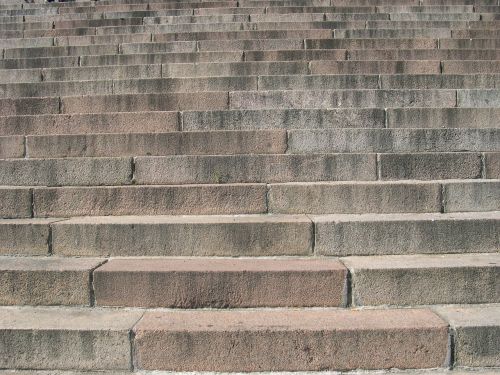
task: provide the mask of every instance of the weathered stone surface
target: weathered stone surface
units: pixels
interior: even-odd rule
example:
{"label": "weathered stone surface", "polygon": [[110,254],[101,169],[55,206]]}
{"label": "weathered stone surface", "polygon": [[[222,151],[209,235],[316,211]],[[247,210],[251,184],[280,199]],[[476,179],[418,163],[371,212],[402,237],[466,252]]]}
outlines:
{"label": "weathered stone surface", "polygon": [[0,134],[7,135],[39,135],[88,134],[113,133],[162,133],[180,130],[179,117],[177,112],[166,112],[158,111],[156,112],[135,112],[84,114],[37,115],[21,116],[12,116],[0,117]]}
{"label": "weathered stone surface", "polygon": [[312,251],[313,233],[312,222],[305,216],[289,216],[240,215],[236,216],[157,216],[76,218],[65,221],[68,225],[53,225],[53,246],[54,254],[67,255],[106,256],[264,256],[287,255],[310,255]]}
{"label": "weathered stone surface", "polygon": [[252,155],[210,156],[188,156],[140,157],[135,158],[135,179],[138,184],[194,184],[198,183],[207,184],[266,182],[317,181],[358,180],[376,180],[375,161],[375,154],[311,154],[309,155]]}
{"label": "weathered stone surface", "polygon": [[398,255],[342,258],[342,262],[350,269],[353,284],[352,297],[354,306],[385,305],[392,305],[405,306],[439,304],[463,304],[494,303],[500,301],[500,289],[498,285],[498,280],[500,276],[500,254],[453,254],[449,255]]}
{"label": "weathered stone surface", "polygon": [[440,212],[441,202],[440,185],[433,183],[384,183],[376,182],[344,183],[317,182],[313,183],[270,184],[268,198],[269,211],[276,213],[305,213],[322,214],[345,213],[369,213],[426,212]]}
{"label": "weathered stone surface", "polygon": [[500,179],[500,153],[485,153],[484,159],[485,165],[485,176],[488,178],[495,178]]}
{"label": "weathered stone surface", "polygon": [[14,99],[0,98],[0,116],[30,115],[51,114],[55,114],[59,113],[59,99],[55,97],[53,98],[18,98]]}
{"label": "weathered stone surface", "polygon": [[308,64],[304,61],[297,61],[285,62],[287,61],[253,62],[216,63],[195,63],[173,64],[164,64],[162,68],[162,73],[163,77],[185,77],[230,76],[265,75],[290,74],[308,74]]}
{"label": "weathered stone surface", "polygon": [[0,257],[0,304],[6,305],[89,305],[91,301],[90,279],[91,271],[105,260],[91,258],[84,258],[80,259],[72,258],[40,257]]}
{"label": "weathered stone surface", "polygon": [[22,158],[24,155],[24,138],[19,136],[10,136],[8,137],[0,136],[0,159],[15,158]]}
{"label": "weathered stone surface", "polygon": [[0,367],[5,368],[59,369],[93,370],[98,369],[116,369],[129,370],[131,358],[129,336],[132,328],[142,315],[141,311],[115,311],[95,309],[70,308],[32,308],[2,307],[0,313],[0,340],[5,345],[0,346]]}
{"label": "weathered stone surface", "polygon": [[387,180],[415,179],[422,180],[447,179],[469,179],[480,178],[482,169],[481,164],[481,154],[477,153],[419,153],[397,154],[380,154],[378,164],[380,172],[380,179]]}
{"label": "weathered stone surface", "polygon": [[376,39],[366,39],[305,39],[305,49],[387,49],[433,49],[437,48],[437,39],[382,39],[384,38]]}
{"label": "weathered stone surface", "polygon": [[500,180],[480,180],[478,181],[466,181],[445,183],[443,189],[443,204],[445,212],[463,212],[486,211],[500,211]]}
{"label": "weathered stone surface", "polygon": [[259,90],[322,90],[345,89],[377,89],[379,84],[379,75],[349,75],[288,75],[266,76],[259,76],[258,85]]}
{"label": "weathered stone surface", "polygon": [[311,61],[310,68],[312,74],[409,74],[440,73],[440,64],[439,60],[429,61],[424,60],[420,61],[393,61],[389,60],[369,61],[338,61],[325,60],[321,61]]}
{"label": "weathered stone surface", "polygon": [[500,105],[500,90],[457,90],[457,107],[469,107],[498,108]]}
{"label": "weathered stone surface", "polygon": [[157,65],[140,65],[118,66],[81,67],[75,68],[66,68],[44,69],[42,71],[44,81],[64,81],[103,80],[141,78],[161,78],[161,67],[158,63]]}
{"label": "weathered stone surface", "polygon": [[382,152],[386,153],[403,152],[429,152],[484,151],[500,151],[500,129],[343,129],[311,130],[291,130],[288,134],[288,152],[292,153],[351,152]]}
{"label": "weathered stone surface", "polygon": [[316,226],[316,240],[315,250],[318,254],[344,256],[353,255],[366,255],[429,254],[498,252],[500,248],[500,218],[498,212],[484,213],[426,214],[338,215],[312,216]]}
{"label": "weathered stone surface", "polygon": [[182,113],[183,130],[187,131],[204,130],[239,130],[262,129],[300,129],[356,127],[367,128],[384,128],[384,109],[365,109],[343,108],[341,109],[286,109],[264,110],[241,110],[219,111],[187,111]]}
{"label": "weathered stone surface", "polygon": [[395,108],[391,109],[387,109],[387,126],[390,128],[495,128],[500,114],[500,109],[496,108]]}
{"label": "weathered stone surface", "polygon": [[330,369],[411,368],[441,367],[446,364],[448,334],[446,323],[428,310],[366,310],[362,311],[304,310],[298,311],[286,310],[282,311],[212,311],[156,312],[147,313],[135,328],[134,352],[138,369],[158,369],[180,371],[290,371]]}
{"label": "weathered stone surface", "polygon": [[0,218],[14,219],[19,218],[27,218],[31,217],[32,205],[32,191],[28,188],[0,187]]}
{"label": "weathered stone surface", "polygon": [[173,259],[155,258],[153,259],[114,259],[94,272],[94,281],[96,304],[103,306],[134,306],[188,308],[210,307],[215,308],[240,307],[345,306],[347,270],[336,260],[328,259],[241,259],[179,258]]}
{"label": "weathered stone surface", "polygon": [[61,98],[61,113],[84,113],[107,112],[125,112],[148,111],[166,111],[189,110],[220,110],[228,108],[228,92],[202,92],[197,93],[138,94],[97,96],[65,97]]}
{"label": "weathered stone surface", "polygon": [[257,109],[310,108],[327,109],[344,107],[367,108],[373,107],[377,108],[396,107],[454,107],[456,103],[456,92],[452,90],[320,90],[314,90],[298,91],[283,91],[233,92],[229,93],[229,109]]}
{"label": "weathered stone surface", "polygon": [[30,186],[34,185],[53,186],[76,185],[118,185],[129,184],[131,181],[132,170],[130,158],[72,158],[70,159],[14,159],[0,160],[0,185],[21,185]]}
{"label": "weathered stone surface", "polygon": [[[479,366],[498,367],[500,364],[500,308],[497,306],[486,306],[452,307],[442,307],[434,308],[436,312],[449,322],[454,332],[454,345],[455,349],[454,356],[457,366],[475,367]],[[498,277],[495,290],[498,295]]]}
{"label": "weathered stone surface", "polygon": [[49,255],[49,224],[61,220],[59,219],[12,219],[8,220],[2,219],[0,222],[0,255]]}
{"label": "weathered stone surface", "polygon": [[168,186],[87,187],[38,188],[34,189],[34,217],[45,217],[117,215],[193,215],[216,214],[239,214],[262,213],[266,211],[266,185],[246,184],[244,185],[210,185]]}
{"label": "weathered stone surface", "polygon": [[178,132],[164,133],[109,134],[32,136],[27,137],[27,155],[34,158],[49,157],[69,157],[90,156],[94,157],[113,156],[166,155],[177,155],[186,154],[190,155],[245,154],[249,153],[264,154],[284,153],[286,149],[286,132],[275,130],[261,130],[255,131]]}
{"label": "weathered stone surface", "polygon": [[161,93],[165,92],[169,93],[198,93],[210,91],[214,92],[221,91],[236,91],[257,90],[257,77],[244,77],[204,77],[182,78],[143,79],[125,80],[118,80],[113,82],[113,94],[120,94],[151,93]]}

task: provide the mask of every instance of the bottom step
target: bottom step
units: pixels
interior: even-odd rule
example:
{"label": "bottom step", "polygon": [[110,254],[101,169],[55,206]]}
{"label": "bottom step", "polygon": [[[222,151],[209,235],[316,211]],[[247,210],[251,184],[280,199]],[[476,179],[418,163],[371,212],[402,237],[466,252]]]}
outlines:
{"label": "bottom step", "polygon": [[[423,309],[257,309],[235,310],[154,310],[95,308],[31,307],[0,307],[0,369],[83,370],[125,370],[122,372],[151,370],[190,371],[316,371],[322,370],[443,368],[449,365],[500,366],[498,334],[500,327],[500,305],[478,305],[474,307],[440,306]],[[449,363],[454,358],[458,359],[457,363]],[[454,347],[453,355],[448,351]]]}

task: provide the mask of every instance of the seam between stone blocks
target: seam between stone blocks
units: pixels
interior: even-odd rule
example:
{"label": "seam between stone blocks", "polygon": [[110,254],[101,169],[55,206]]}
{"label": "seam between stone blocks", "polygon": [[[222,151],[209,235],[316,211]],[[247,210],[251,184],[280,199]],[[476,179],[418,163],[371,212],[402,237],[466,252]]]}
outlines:
{"label": "seam between stone blocks", "polygon": [[105,259],[89,271],[89,306],[91,307],[95,307],[95,296],[94,277],[94,271],[99,268],[103,265],[108,262],[108,259]]}

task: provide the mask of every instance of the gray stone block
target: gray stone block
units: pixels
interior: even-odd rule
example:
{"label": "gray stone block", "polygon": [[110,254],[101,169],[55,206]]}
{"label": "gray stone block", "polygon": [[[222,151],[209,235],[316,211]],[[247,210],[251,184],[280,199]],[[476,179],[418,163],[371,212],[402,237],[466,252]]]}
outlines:
{"label": "gray stone block", "polygon": [[419,153],[397,154],[380,154],[378,166],[380,179],[385,180],[415,179],[422,180],[447,179],[471,179],[480,178],[482,174],[481,158],[481,154],[477,153],[464,153],[460,152],[452,153]]}
{"label": "gray stone block", "polygon": [[496,108],[500,107],[500,90],[457,90],[457,107],[473,107],[492,108]]}
{"label": "gray stone block", "polygon": [[78,218],[67,220],[65,225],[54,225],[53,230],[54,254],[67,255],[156,256],[261,256],[284,255],[310,255],[312,251],[313,234],[311,221],[305,216],[238,215],[240,216],[162,216]]}
{"label": "gray stone block", "polygon": [[439,212],[441,208],[441,202],[440,185],[433,183],[387,183],[373,182],[350,183],[306,183],[270,184],[268,198],[269,211],[275,213],[346,214],[378,213],[425,212]]}
{"label": "gray stone block", "polygon": [[347,266],[351,273],[353,285],[352,296],[354,306],[364,306],[387,305],[406,306],[440,304],[465,304],[492,303],[500,301],[500,289],[497,282],[500,276],[500,254],[454,254],[450,255],[402,255],[342,258],[342,262]]}
{"label": "gray stone block", "polygon": [[500,248],[500,218],[497,212],[489,213],[420,214],[341,215],[312,216],[316,226],[316,241],[315,250],[318,254],[342,256],[355,255],[391,255],[465,253],[498,252]]}
{"label": "gray stone block", "polygon": [[451,182],[444,184],[443,192],[444,212],[464,212],[487,211],[500,211],[500,180],[481,180],[477,181]]}
{"label": "gray stone block", "polygon": [[0,160],[0,185],[31,186],[37,185],[50,186],[73,185],[118,185],[129,184],[131,181],[132,170],[130,158],[72,158],[70,159],[20,159]]}
{"label": "gray stone block", "polygon": [[322,154],[317,155],[245,155],[223,156],[189,156],[155,157],[136,157],[135,179],[138,184],[181,184],[210,183],[215,184],[230,183],[265,182],[316,181],[361,180],[376,180],[375,161],[375,155],[367,154]]}
{"label": "gray stone block", "polygon": [[391,109],[387,109],[387,126],[390,128],[493,128],[497,127],[500,109],[496,108],[395,108]]}
{"label": "gray stone block", "polygon": [[31,190],[27,188],[22,188],[0,187],[0,218],[8,219],[9,218],[15,219],[20,218],[27,218],[31,217],[32,205]]}

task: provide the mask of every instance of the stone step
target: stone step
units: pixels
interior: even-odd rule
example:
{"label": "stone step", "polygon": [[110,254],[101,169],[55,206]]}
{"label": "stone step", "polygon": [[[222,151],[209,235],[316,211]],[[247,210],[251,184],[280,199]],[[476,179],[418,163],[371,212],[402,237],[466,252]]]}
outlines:
{"label": "stone step", "polygon": [[330,182],[298,183],[270,184],[268,188],[268,211],[277,214],[361,214],[370,212],[377,213],[400,213],[411,212],[416,213],[447,212],[471,212],[500,210],[499,197],[500,180],[477,180],[473,181],[459,180],[437,182],[364,182],[360,183]]}
{"label": "stone step", "polygon": [[[500,128],[495,129],[340,129],[318,130],[289,130],[287,140],[287,153],[298,153],[373,152],[395,153],[408,152],[414,153],[419,152],[486,151],[500,151]],[[26,146],[29,148],[29,138]]]}
{"label": "stone step", "polygon": [[394,38],[451,38],[452,34],[451,30],[446,28],[428,28],[422,29],[418,28],[412,29],[372,29],[374,28],[366,29],[349,26],[345,28],[339,28],[334,30],[334,38],[353,38],[351,39],[362,38],[385,38],[389,39]]}
{"label": "stone step", "polygon": [[22,137],[18,136],[0,136],[1,154],[2,159],[11,158],[45,158],[92,157],[190,155],[271,154],[289,153],[293,154],[322,153],[351,153],[368,152],[391,153],[490,151],[500,152],[500,129],[360,129],[292,130],[287,133],[280,130],[268,130],[189,132],[120,133],[108,134],[43,135]]}
{"label": "stone step", "polygon": [[0,296],[0,305],[91,305],[93,301],[91,285],[92,281],[91,275],[94,269],[104,262],[104,259],[88,258],[27,257],[9,257],[1,256],[0,261],[0,282],[3,286]]}
{"label": "stone step", "polygon": [[[51,226],[53,255],[101,256],[256,256],[298,255],[303,256],[311,255],[313,246],[313,224],[306,215],[237,215],[235,216],[158,216],[90,217],[74,218],[61,222],[60,226]],[[15,242],[9,251],[15,252]]]}
{"label": "stone step", "polygon": [[[147,312],[135,328],[134,353],[137,368],[149,370],[154,369],[181,371],[288,371],[331,369],[416,368],[442,367],[447,365],[447,343],[448,339],[447,324],[428,310],[366,310],[362,311],[316,310],[276,310],[272,311],[205,311]],[[370,356],[356,355],[360,352],[370,352]],[[420,354],[420,347],[426,354]]]}
{"label": "stone step", "polygon": [[[107,79],[83,81],[74,80],[64,81],[13,83],[0,83],[0,98],[17,98],[83,95],[81,96],[99,95],[148,94],[177,93],[230,92],[230,97],[237,101],[240,95],[246,95],[242,92],[252,92],[252,96],[262,100],[259,96],[280,95],[282,90],[287,90],[286,95],[299,100],[303,90],[358,90],[367,89],[376,99],[371,101],[377,101],[378,97],[383,100],[395,90],[405,90],[401,95],[409,97],[413,94],[419,94],[413,90],[443,90],[441,94],[447,94],[445,90],[460,89],[458,94],[459,106],[466,106],[473,101],[480,101],[482,107],[495,105],[494,94],[498,90],[488,91],[500,87],[500,74],[480,74],[458,75],[425,74],[415,75],[398,74],[394,75],[360,74],[304,75],[297,74],[293,75],[272,75],[212,76],[168,78]],[[325,94],[325,100],[330,94],[334,101],[337,94],[333,91]],[[313,102],[319,98],[311,98],[308,105],[318,105]],[[440,91],[433,92],[439,99]],[[452,101],[448,100],[448,106],[453,106]],[[376,103],[371,106],[384,105]],[[260,95],[256,90],[263,91]],[[429,106],[423,102],[422,106]],[[405,106],[405,100],[401,105]]]}
{"label": "stone step", "polygon": [[[182,113],[182,127],[184,131],[215,130],[274,129],[323,129],[346,128],[488,128],[498,128],[498,118],[500,110],[495,108],[407,108],[385,109],[336,108],[338,109],[286,109],[207,111],[187,111]],[[36,119],[32,117],[20,117],[21,120],[30,123]],[[14,123],[18,123],[16,118],[4,118]],[[50,114],[46,119],[53,118]]]}
{"label": "stone step", "polygon": [[[88,157],[158,155],[177,155],[186,154],[193,155],[242,154],[277,154],[284,153],[287,147],[286,132],[278,130],[261,130],[253,131],[180,132],[156,133],[106,134],[35,136],[26,137],[25,156],[31,158],[43,158]],[[18,137],[10,137],[13,143],[18,141]],[[0,137],[0,146],[2,141],[6,137]]]}
{"label": "stone step", "polygon": [[0,336],[3,343],[0,354],[0,366],[5,369],[27,368],[34,369],[67,369],[90,370],[100,369],[113,370],[130,370],[131,364],[131,344],[130,340],[132,328],[142,316],[143,311],[134,311],[73,308],[37,308],[1,307],[0,312]]}
{"label": "stone step", "polygon": [[[433,212],[495,211],[499,209],[498,196],[499,178],[493,179],[461,180],[418,182],[414,181],[364,182],[327,182],[273,183],[268,185],[267,189],[257,184],[233,185],[137,186],[35,188],[6,186],[0,189],[0,193],[4,203],[0,215],[5,218],[21,218],[53,216],[58,217],[69,216],[122,215],[195,214],[256,213],[267,212],[279,214],[339,214]],[[229,200],[226,206],[215,208],[224,193],[243,194],[246,190],[249,195],[248,200],[235,207],[231,206],[234,200]],[[198,192],[206,192],[206,207],[202,208],[191,205],[191,197]],[[142,193],[140,201],[136,203],[126,202],[137,198]],[[171,198],[167,195],[176,193],[176,197]],[[110,201],[109,196],[113,196],[116,201]],[[160,202],[162,207],[156,207]]]}
{"label": "stone step", "polygon": [[[1,364],[3,368],[26,368],[94,370],[128,370],[132,360],[137,369],[207,370],[314,370],[327,367],[334,369],[369,368],[426,368],[448,366],[447,345],[449,338],[447,323],[430,310],[315,310],[193,311],[155,311],[125,310],[70,308],[21,308],[3,307],[0,333],[6,343]],[[301,348],[305,345],[316,353],[319,347],[321,355],[314,360]],[[189,360],[185,359],[184,342],[190,342]],[[372,356],[356,356],[357,350],[371,351]],[[238,348],[221,356],[231,344]],[[61,344],[59,355],[54,355],[53,347]],[[433,354],[418,354],[421,347]],[[218,345],[211,345],[217,337]],[[18,348],[24,348],[20,357]]]}
{"label": "stone step", "polygon": [[176,112],[159,112],[131,112],[113,113],[79,114],[34,115],[20,116],[0,117],[0,133],[2,136],[7,135],[53,135],[78,134],[121,133],[160,133],[171,132],[181,130],[180,113]]}
{"label": "stone step", "polygon": [[235,184],[213,185],[207,185],[169,186],[133,186],[91,187],[70,187],[38,188],[33,191],[33,217],[42,217],[118,215],[209,215],[232,214],[252,214],[263,213],[267,212],[266,197],[267,190],[265,184]]}
{"label": "stone step", "polygon": [[[347,60],[461,60],[497,60],[499,57],[498,50],[492,49],[412,49],[374,49],[370,50],[356,49],[351,49],[347,51]],[[246,59],[249,60],[250,52],[245,52]]]}
{"label": "stone step", "polygon": [[[500,362],[498,354],[500,322],[500,307],[497,305],[486,305],[484,306],[446,307],[439,307],[434,309],[437,313],[449,322],[451,327],[451,332],[455,343],[453,355],[455,362],[458,366],[466,366],[471,367],[476,366],[499,366]],[[498,282],[495,290],[498,296]]]}
{"label": "stone step", "polygon": [[[229,109],[236,109],[240,110],[247,109],[309,108],[321,109],[347,107],[365,108],[410,107],[457,107],[457,90],[383,90],[365,89],[363,90],[308,90],[280,91],[261,91],[229,92]],[[458,90],[459,107],[481,106],[496,107],[495,102],[496,90]],[[84,101],[93,100],[89,98]]]}
{"label": "stone step", "polygon": [[[73,218],[68,220],[54,219],[33,219],[1,220],[2,232],[2,254],[15,255],[49,255],[47,238],[51,237],[50,254],[66,256],[281,256],[304,256],[313,254],[340,256],[481,253],[487,252],[498,253],[500,246],[499,239],[500,217],[498,212],[396,214],[276,215],[194,216],[107,216]],[[50,194],[59,193],[60,202],[76,199],[78,192],[91,192],[89,188],[48,190]],[[51,207],[55,213],[80,215],[75,206],[72,211]],[[152,192],[161,188],[140,189],[122,188],[122,192]],[[101,213],[106,214],[105,207],[101,207]],[[134,208],[129,204],[128,213]],[[204,213],[210,213],[207,206]],[[146,209],[139,214],[147,214]],[[38,192],[45,194],[47,189]],[[95,211],[89,214],[100,214]]]}
{"label": "stone step", "polygon": [[[113,306],[193,308],[290,307],[305,307],[309,306],[328,307],[341,307],[346,305],[347,288],[346,283],[347,270],[339,261],[331,259],[293,258],[270,259],[262,258],[253,259],[175,258],[125,259],[111,260],[94,272],[93,282],[96,302],[96,306]],[[154,284],[148,281],[154,278]]]}
{"label": "stone step", "polygon": [[[381,70],[374,73],[401,73],[400,71],[392,72],[385,72],[386,64],[395,64],[392,60],[398,60],[402,62],[409,60],[406,64],[422,64],[418,60],[428,60],[432,71],[438,73],[436,62],[440,60],[495,60],[499,58],[496,50],[439,50],[435,49],[413,50],[347,50],[342,49],[322,50],[309,50],[298,49],[294,50],[277,50],[257,51],[253,50],[239,51],[172,52],[145,54],[138,53],[128,54],[114,54],[71,56],[28,58],[7,58],[0,61],[0,69],[22,69],[91,66],[122,65],[144,65],[177,63],[240,62],[244,60],[248,62],[256,61],[279,62],[325,60],[321,63],[330,70],[318,73],[330,74],[336,71],[331,71],[336,64],[347,65],[365,64],[366,66],[377,67],[370,62],[374,60],[388,61],[379,66]],[[423,73],[425,72],[412,71],[408,73]],[[347,52],[347,59],[357,61],[341,61],[346,59]],[[418,69],[425,69],[421,65]]]}
{"label": "stone step", "polygon": [[371,306],[386,305],[407,306],[441,304],[463,304],[496,303],[500,302],[500,291],[498,287],[498,280],[500,276],[500,254],[464,254],[434,255],[406,255],[351,257],[341,259],[350,271],[353,285],[352,292],[352,302],[354,306]]}
{"label": "stone step", "polygon": [[351,215],[334,215],[310,216],[315,224],[315,254],[340,256],[434,254],[481,253],[498,253],[500,246],[498,233],[500,233],[500,212],[487,212],[489,213],[415,214]]}
{"label": "stone step", "polygon": [[[21,116],[8,116],[0,117],[0,135],[42,135],[124,133],[162,133],[180,130],[189,131],[236,130],[285,129],[346,128],[354,127],[363,128],[384,128],[385,114],[383,109],[364,109],[343,108],[327,110],[292,110],[294,109],[227,111],[146,112],[131,112],[84,114],[31,115]],[[392,110],[390,119],[395,127],[404,127],[407,122],[409,127],[415,127],[411,121],[422,121],[426,127],[444,127],[445,120],[450,119],[449,127],[479,127],[496,127],[497,114],[495,109],[473,110],[461,109],[460,113],[429,109],[430,114],[424,111],[410,112]]]}

